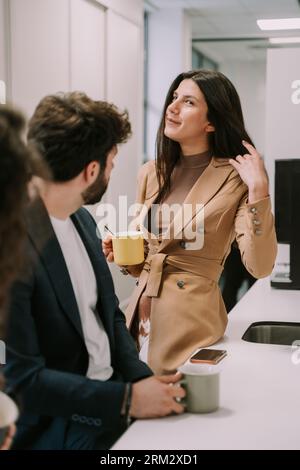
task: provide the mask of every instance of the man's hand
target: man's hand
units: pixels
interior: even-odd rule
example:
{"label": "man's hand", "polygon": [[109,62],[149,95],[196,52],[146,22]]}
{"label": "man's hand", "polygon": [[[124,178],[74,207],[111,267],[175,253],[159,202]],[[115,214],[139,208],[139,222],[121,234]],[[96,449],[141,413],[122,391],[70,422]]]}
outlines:
{"label": "man's hand", "polygon": [[16,431],[16,428],[14,424],[12,424],[8,429],[5,439],[0,448],[0,452],[2,450],[9,450],[12,444],[12,441]]}
{"label": "man's hand", "polygon": [[[111,263],[112,262],[114,262],[114,256],[112,242],[112,237],[113,236],[109,235],[103,240],[102,241],[102,249],[107,261]],[[131,276],[135,277],[139,277],[143,268],[145,262],[141,262],[143,263],[137,265],[123,266],[117,265],[122,268],[126,268],[126,269]]]}
{"label": "man's hand", "polygon": [[175,375],[165,376],[155,376],[145,379],[133,384],[132,389],[132,397],[131,406],[129,412],[129,416],[136,418],[155,418],[165,416],[174,413],[179,414],[184,412],[184,406],[175,400],[185,397],[185,391],[178,383],[182,376],[180,373]]}
{"label": "man's hand", "polygon": [[109,262],[113,262],[114,261],[114,257],[112,243],[112,237],[111,235],[107,235],[107,237],[103,240],[102,241],[102,249],[107,261]]}

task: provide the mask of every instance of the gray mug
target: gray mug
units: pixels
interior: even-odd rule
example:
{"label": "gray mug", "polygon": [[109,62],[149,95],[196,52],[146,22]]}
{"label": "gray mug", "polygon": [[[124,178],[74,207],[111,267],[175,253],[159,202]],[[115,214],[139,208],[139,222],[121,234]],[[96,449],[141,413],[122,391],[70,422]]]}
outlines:
{"label": "gray mug", "polygon": [[179,382],[186,389],[186,397],[181,401],[186,407],[186,411],[192,413],[209,413],[215,411],[219,408],[220,369],[216,366],[202,366],[196,365],[196,366],[188,364],[186,366],[182,366],[179,370],[183,375],[183,379]]}

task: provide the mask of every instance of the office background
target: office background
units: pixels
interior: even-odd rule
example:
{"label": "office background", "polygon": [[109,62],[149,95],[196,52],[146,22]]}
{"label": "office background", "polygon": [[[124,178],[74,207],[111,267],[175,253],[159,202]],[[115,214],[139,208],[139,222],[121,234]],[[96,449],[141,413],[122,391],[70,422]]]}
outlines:
{"label": "office background", "polygon": [[[300,138],[300,105],[296,89],[300,87],[300,44],[273,45],[269,41],[270,36],[282,37],[297,36],[300,31],[261,31],[256,24],[257,18],[285,18],[300,15],[300,6],[298,0],[57,0],[0,0],[0,102],[6,100],[21,108],[29,118],[39,100],[47,94],[59,91],[82,90],[95,99],[107,100],[128,109],[133,127],[133,136],[127,144],[121,147],[105,200],[117,205],[119,195],[128,195],[129,205],[135,198],[137,172],[143,161],[154,158],[155,137],[166,92],[173,78],[182,71],[196,67],[213,68],[225,73],[234,83],[240,95],[249,132],[264,157],[270,177],[272,192],[274,188],[274,159],[299,158]],[[118,295],[124,306],[135,281],[122,276],[116,268],[112,267]],[[287,254],[284,246],[278,255],[284,258]]]}

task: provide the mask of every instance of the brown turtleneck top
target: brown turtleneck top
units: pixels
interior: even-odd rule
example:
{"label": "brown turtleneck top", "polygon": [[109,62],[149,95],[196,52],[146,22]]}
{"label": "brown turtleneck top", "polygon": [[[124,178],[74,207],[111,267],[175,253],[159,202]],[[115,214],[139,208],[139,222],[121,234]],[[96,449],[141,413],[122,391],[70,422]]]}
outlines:
{"label": "brown turtleneck top", "polygon": [[[161,203],[171,205],[176,204],[181,205],[200,176],[210,163],[212,156],[211,151],[206,151],[199,154],[187,156],[181,156],[180,159],[174,169],[171,178],[171,185],[170,192]],[[139,303],[139,331],[138,340],[140,349],[144,348],[150,332],[150,324],[151,298],[142,293]],[[154,225],[151,229],[152,232],[162,235],[167,229],[175,214],[175,212],[171,212],[171,217],[164,218],[164,213],[159,211],[159,207],[156,207],[153,219]]]}
{"label": "brown turtleneck top", "polygon": [[[199,154],[188,156],[181,156],[180,159],[174,169],[171,178],[171,185],[169,194],[165,198],[160,205],[154,208],[154,214],[152,214],[152,221],[155,223],[150,227],[153,234],[161,234],[165,232],[172,221],[176,212],[176,205],[181,206],[192,188],[200,176],[209,164],[212,156],[211,151],[206,151]],[[162,205],[174,206],[174,212],[168,212],[164,213],[161,209]]]}

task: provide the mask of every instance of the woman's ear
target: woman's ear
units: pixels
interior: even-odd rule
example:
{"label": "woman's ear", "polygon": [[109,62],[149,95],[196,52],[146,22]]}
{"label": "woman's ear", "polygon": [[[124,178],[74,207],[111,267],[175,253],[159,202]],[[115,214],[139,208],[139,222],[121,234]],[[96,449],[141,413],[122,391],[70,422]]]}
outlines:
{"label": "woman's ear", "polygon": [[205,130],[206,130],[207,133],[212,132],[216,131],[215,130],[215,128],[212,124],[208,123]]}

